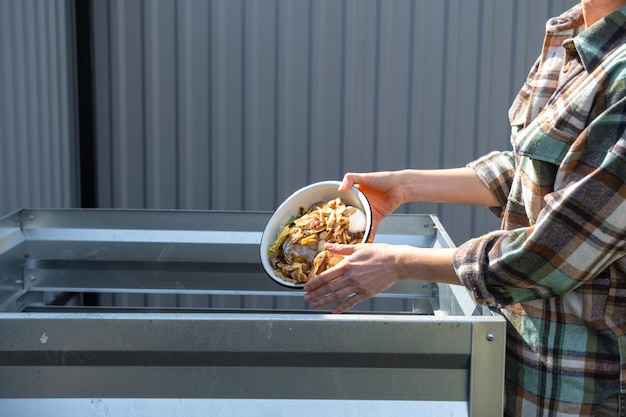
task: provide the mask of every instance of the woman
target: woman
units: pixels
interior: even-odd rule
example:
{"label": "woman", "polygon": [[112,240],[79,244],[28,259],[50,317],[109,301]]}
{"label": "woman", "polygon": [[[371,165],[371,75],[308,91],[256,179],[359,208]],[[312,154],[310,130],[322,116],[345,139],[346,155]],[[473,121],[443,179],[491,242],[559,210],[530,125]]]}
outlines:
{"label": "woman", "polygon": [[305,298],[316,308],[336,303],[332,312],[339,313],[403,280],[418,276],[442,283],[465,285],[479,303],[489,306],[507,317],[507,340],[505,416],[626,416],[626,194],[626,0],[582,0],[577,6],[548,22],[542,52],[509,111],[512,151],[493,152],[461,168],[429,171],[411,170],[345,175],[340,190],[356,185],[367,194],[374,211],[374,227],[403,203],[414,201],[485,205],[502,217],[502,229],[465,242],[457,248],[439,249],[377,244],[350,246],[328,244],[325,249],[345,257],[337,266],[315,277],[305,287]]}

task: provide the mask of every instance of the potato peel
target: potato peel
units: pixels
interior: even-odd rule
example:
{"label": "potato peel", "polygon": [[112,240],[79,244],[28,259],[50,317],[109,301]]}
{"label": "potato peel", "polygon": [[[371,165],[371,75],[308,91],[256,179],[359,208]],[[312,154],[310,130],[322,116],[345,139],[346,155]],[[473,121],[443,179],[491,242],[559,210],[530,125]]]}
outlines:
{"label": "potato peel", "polygon": [[275,241],[269,246],[268,253],[271,264],[277,276],[290,283],[302,284],[307,282],[315,276],[340,262],[341,257],[331,254],[323,248],[325,243],[355,244],[363,242],[364,232],[360,231],[355,233],[349,231],[350,225],[350,215],[359,209],[345,204],[339,197],[327,202],[318,202],[308,207],[300,207],[297,215],[289,221],[279,232]]}

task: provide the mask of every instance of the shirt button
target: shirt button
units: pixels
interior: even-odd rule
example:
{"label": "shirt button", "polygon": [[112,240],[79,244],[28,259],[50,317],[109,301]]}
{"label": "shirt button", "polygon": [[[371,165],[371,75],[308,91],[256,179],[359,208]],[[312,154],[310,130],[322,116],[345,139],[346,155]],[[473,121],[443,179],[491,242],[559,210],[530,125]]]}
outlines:
{"label": "shirt button", "polygon": [[570,62],[567,62],[563,69],[563,72],[566,73],[570,70],[572,63],[572,61],[568,61]]}

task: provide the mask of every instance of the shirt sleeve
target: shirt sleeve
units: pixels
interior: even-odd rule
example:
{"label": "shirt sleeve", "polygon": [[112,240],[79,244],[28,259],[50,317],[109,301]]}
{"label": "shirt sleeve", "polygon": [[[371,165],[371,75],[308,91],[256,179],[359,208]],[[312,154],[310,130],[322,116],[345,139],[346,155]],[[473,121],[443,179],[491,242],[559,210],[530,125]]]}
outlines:
{"label": "shirt sleeve", "polygon": [[499,206],[490,208],[491,211],[499,217],[503,214],[509,193],[515,169],[513,152],[509,151],[492,152],[474,161],[470,162],[467,166],[473,169],[477,174],[479,178],[495,195],[499,202]]}
{"label": "shirt sleeve", "polygon": [[[626,255],[626,134],[626,99],[621,99],[596,118],[573,143],[559,168],[558,188],[544,197],[545,204],[533,226],[510,230],[497,231],[469,241],[459,246],[454,255],[454,266],[461,280],[473,294],[477,302],[490,306],[505,305],[562,294],[601,274],[614,262]],[[482,178],[490,179],[501,168],[487,168],[489,160],[472,164]],[[505,189],[502,184],[491,189]],[[496,179],[486,181],[492,185]],[[502,161],[501,156],[494,161]]]}

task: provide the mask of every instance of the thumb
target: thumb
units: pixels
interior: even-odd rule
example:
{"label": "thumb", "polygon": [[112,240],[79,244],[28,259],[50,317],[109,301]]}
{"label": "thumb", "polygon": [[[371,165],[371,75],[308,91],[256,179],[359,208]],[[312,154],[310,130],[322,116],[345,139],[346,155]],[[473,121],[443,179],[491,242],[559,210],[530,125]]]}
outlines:
{"label": "thumb", "polygon": [[333,254],[345,256],[349,255],[353,253],[357,250],[357,245],[350,245],[334,243],[327,243],[324,245],[324,249]]}

